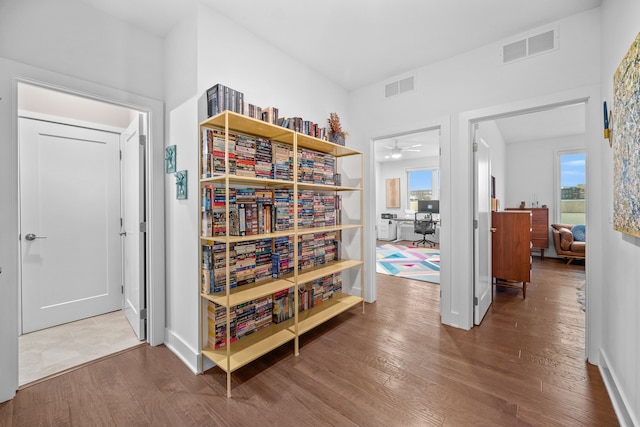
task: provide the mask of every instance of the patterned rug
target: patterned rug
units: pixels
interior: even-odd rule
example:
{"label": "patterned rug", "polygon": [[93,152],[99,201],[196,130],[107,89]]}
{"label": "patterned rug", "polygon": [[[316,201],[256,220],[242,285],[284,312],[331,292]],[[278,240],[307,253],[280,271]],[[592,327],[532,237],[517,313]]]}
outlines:
{"label": "patterned rug", "polygon": [[410,279],[438,283],[440,282],[440,255],[439,250],[427,248],[389,244],[385,244],[376,247],[376,272]]}

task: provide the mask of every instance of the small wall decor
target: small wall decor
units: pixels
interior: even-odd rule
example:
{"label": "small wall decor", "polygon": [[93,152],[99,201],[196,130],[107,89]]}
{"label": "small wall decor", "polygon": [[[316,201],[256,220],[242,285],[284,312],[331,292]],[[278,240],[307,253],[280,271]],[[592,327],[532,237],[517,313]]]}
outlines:
{"label": "small wall decor", "polygon": [[187,198],[188,171],[184,169],[183,171],[179,171],[175,173],[176,183],[176,199],[181,200],[186,200]]}
{"label": "small wall decor", "polygon": [[385,184],[386,196],[386,208],[400,208],[400,178],[391,178],[386,180]]}
{"label": "small wall decor", "polygon": [[613,120],[611,134],[614,154],[613,199],[613,226],[615,230],[640,238],[640,128],[638,124],[640,120],[640,72],[640,32],[620,64],[614,74],[614,93]]}
{"label": "small wall decor", "polygon": [[165,148],[165,171],[167,174],[176,172],[176,145],[172,145]]}

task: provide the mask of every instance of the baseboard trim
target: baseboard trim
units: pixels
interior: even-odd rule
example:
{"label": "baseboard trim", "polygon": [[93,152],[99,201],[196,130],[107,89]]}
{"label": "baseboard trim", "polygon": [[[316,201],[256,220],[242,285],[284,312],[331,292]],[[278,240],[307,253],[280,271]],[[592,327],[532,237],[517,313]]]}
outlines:
{"label": "baseboard trim", "polygon": [[632,410],[628,400],[624,393],[617,385],[618,384],[617,377],[614,371],[609,368],[610,365],[606,354],[602,348],[600,352],[599,369],[612,403],[616,415],[621,426],[626,427],[640,426],[639,420]]}
{"label": "baseboard trim", "polygon": [[200,358],[201,357],[196,350],[192,349],[182,338],[169,329],[165,328],[165,339],[164,345],[172,351],[195,375],[199,374]]}

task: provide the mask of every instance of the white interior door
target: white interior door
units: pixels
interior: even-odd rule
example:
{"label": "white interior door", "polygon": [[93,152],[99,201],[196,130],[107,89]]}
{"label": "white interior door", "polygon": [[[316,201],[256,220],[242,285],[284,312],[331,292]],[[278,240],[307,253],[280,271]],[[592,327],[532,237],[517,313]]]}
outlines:
{"label": "white interior door", "polygon": [[20,175],[20,232],[22,305],[22,332],[26,333],[64,323],[121,309],[122,304],[121,283],[121,250],[119,238],[120,199],[119,154],[119,136],[113,133],[63,124],[19,118]]}
{"label": "white interior door", "polygon": [[475,172],[474,211],[478,226],[474,229],[474,323],[479,326],[491,303],[492,299],[491,248],[491,237],[490,233],[491,223],[491,185],[490,152],[489,146],[482,138],[478,138],[476,128],[474,141],[475,157],[474,155]]}
{"label": "white interior door", "polygon": [[130,125],[122,138],[122,227],[121,231],[123,250],[124,312],[138,338],[142,340],[146,338],[146,286],[144,262],[145,258],[145,234],[144,186],[145,130],[144,115],[140,114]]}

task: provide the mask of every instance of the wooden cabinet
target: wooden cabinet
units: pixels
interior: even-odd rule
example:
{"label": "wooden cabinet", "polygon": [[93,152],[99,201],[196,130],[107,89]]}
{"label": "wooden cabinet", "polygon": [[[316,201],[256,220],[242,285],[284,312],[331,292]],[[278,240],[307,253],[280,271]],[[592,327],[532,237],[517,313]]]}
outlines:
{"label": "wooden cabinet", "polygon": [[544,251],[549,248],[549,221],[548,208],[508,208],[505,210],[527,210],[532,212],[532,234],[531,238],[532,244],[532,248],[535,249],[540,250],[541,254],[541,259],[544,260]]}
{"label": "wooden cabinet", "polygon": [[200,165],[199,195],[202,201],[198,213],[201,217],[199,244],[200,276],[200,352],[227,374],[227,397],[231,396],[231,373],[277,347],[292,341],[295,356],[299,351],[299,335],[358,305],[364,313],[363,234],[363,157],[361,152],[229,111],[225,111],[202,122],[199,127]]}
{"label": "wooden cabinet", "polygon": [[523,298],[526,298],[526,285],[530,280],[531,258],[531,212],[527,210],[512,210],[500,212],[492,212],[492,275],[494,279],[494,285],[519,288],[523,290]]}

